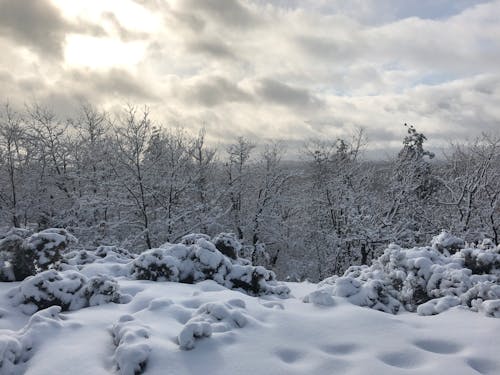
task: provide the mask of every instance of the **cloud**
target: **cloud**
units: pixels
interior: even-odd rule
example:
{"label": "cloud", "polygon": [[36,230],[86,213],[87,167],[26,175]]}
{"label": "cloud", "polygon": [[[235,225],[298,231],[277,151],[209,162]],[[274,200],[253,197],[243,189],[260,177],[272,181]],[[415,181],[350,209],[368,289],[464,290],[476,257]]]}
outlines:
{"label": "cloud", "polygon": [[215,39],[213,40],[206,40],[200,39],[189,41],[186,43],[186,47],[189,52],[204,54],[214,58],[221,59],[228,59],[233,60],[238,59],[234,53],[231,49],[224,41]]}
{"label": "cloud", "polygon": [[302,109],[310,107],[319,107],[322,105],[321,101],[305,89],[288,85],[270,78],[265,78],[258,82],[256,90],[259,95],[266,101],[286,106],[299,108]]}
{"label": "cloud", "polygon": [[[243,135],[256,139],[283,138],[296,145],[308,138],[327,138],[347,137],[354,127],[366,127],[371,149],[398,149],[404,134],[403,122],[412,123],[429,136],[429,144],[437,147],[451,138],[473,136],[482,131],[498,131],[500,92],[500,40],[496,37],[500,32],[500,1],[444,0],[410,0],[403,2],[396,0],[203,0],[123,0],[122,7],[114,9],[98,2],[75,6],[72,2],[57,1],[61,10],[47,0],[27,1],[0,0],[0,48],[3,52],[0,68],[1,92],[21,104],[35,99],[55,106],[62,111],[71,107],[69,103],[84,99],[110,110],[126,102],[150,104],[153,114],[167,123],[180,123],[193,130],[205,123],[210,141]],[[79,11],[86,6],[92,7],[92,12]]]}
{"label": "cloud", "polygon": [[249,102],[253,99],[250,94],[246,92],[235,83],[221,76],[207,76],[209,77],[195,78],[189,81],[181,90],[185,101],[195,100],[197,103],[207,107],[214,107],[223,104],[233,102]]}
{"label": "cloud", "polygon": [[206,0],[202,1],[192,0],[186,0],[182,2],[184,9],[191,11],[195,10],[196,13],[200,14],[214,22],[215,22],[237,28],[245,28],[257,26],[260,22],[259,17],[251,11],[251,9],[246,6],[245,3],[238,0],[227,0],[223,1],[217,0]]}
{"label": "cloud", "polygon": [[58,9],[47,0],[28,1],[8,0],[0,0],[0,29],[1,33],[21,44],[32,48],[45,57],[50,57],[61,58],[62,55],[65,32],[68,27],[67,23],[61,15]]}

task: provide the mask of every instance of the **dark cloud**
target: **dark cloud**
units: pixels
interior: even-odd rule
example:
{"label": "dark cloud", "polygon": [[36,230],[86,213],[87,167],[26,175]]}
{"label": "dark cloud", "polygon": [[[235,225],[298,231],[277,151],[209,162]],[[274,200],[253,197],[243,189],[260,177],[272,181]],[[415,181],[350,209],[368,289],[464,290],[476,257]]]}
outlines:
{"label": "dark cloud", "polygon": [[226,0],[222,1],[218,0],[205,0],[201,1],[195,0],[186,0],[181,2],[184,9],[190,13],[199,14],[221,25],[229,26],[239,28],[243,28],[254,27],[262,23],[261,22],[260,18],[238,0]]}
{"label": "dark cloud", "polygon": [[257,94],[267,101],[281,105],[299,108],[316,107],[321,106],[323,103],[306,89],[294,87],[270,78],[261,79],[257,86]]}
{"label": "dark cloud", "polygon": [[331,64],[336,64],[340,62],[351,61],[361,56],[364,48],[364,41],[360,39],[354,39],[353,36],[347,39],[338,40],[332,37],[303,35],[299,35],[295,37],[294,41],[300,50],[313,57],[330,60]]}
{"label": "dark cloud", "polygon": [[126,99],[138,99],[148,101],[156,101],[160,99],[152,92],[150,85],[143,81],[141,81],[125,70],[115,68],[105,72],[91,71],[88,70],[82,71],[77,70],[72,73],[73,79],[77,82],[82,82],[90,89],[90,93],[94,92],[103,97],[117,97]]}
{"label": "dark cloud", "polygon": [[214,76],[212,77],[208,77],[198,81],[190,87],[185,93],[186,100],[194,99],[201,104],[208,107],[212,107],[229,102],[248,102],[252,100],[251,95],[240,88],[234,83],[222,77]]}
{"label": "dark cloud", "polygon": [[62,58],[65,31],[69,26],[61,15],[59,11],[50,1],[46,0],[25,1],[23,0],[0,0],[0,30],[1,34],[21,44],[34,49],[40,54],[46,57]]}
{"label": "dark cloud", "polygon": [[217,40],[206,40],[198,39],[187,43],[186,47],[189,52],[199,53],[213,57],[219,59],[229,59],[233,60],[237,59],[237,58],[229,46],[226,45],[223,41]]}

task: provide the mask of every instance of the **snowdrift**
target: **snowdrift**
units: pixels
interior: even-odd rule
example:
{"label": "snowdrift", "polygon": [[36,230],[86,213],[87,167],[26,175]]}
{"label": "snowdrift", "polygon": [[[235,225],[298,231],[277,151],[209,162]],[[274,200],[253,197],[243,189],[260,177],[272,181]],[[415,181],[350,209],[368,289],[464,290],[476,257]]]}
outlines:
{"label": "snowdrift", "polygon": [[371,266],[352,266],[341,277],[335,276],[326,279],[318,284],[318,289],[305,297],[303,301],[327,306],[335,304],[333,297],[342,297],[348,299],[351,303],[394,314],[403,309],[423,315],[432,315],[440,313],[452,307],[460,305],[473,311],[480,311],[491,317],[500,317],[500,247],[487,240],[477,247],[466,247],[464,241],[443,231],[439,236],[434,237],[431,246],[407,249],[391,244]]}

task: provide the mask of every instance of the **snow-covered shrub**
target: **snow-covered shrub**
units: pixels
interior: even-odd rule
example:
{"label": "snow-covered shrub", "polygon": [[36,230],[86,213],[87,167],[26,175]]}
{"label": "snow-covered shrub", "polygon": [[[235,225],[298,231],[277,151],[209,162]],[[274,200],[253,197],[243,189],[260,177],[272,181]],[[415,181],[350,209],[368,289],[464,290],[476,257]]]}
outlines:
{"label": "snow-covered shrub", "polygon": [[212,239],[212,241],[217,249],[223,254],[228,257],[232,259],[238,259],[240,251],[242,247],[241,243],[237,240],[235,234],[231,233],[220,233]]}
{"label": "snow-covered shrub", "polygon": [[473,248],[469,248],[460,250],[459,257],[464,259],[465,267],[471,270],[475,274],[489,274],[496,271],[500,273],[500,247],[493,247],[485,246],[487,247]]}
{"label": "snow-covered shrub", "polygon": [[241,300],[233,300],[226,303],[216,303],[212,302],[201,305],[183,327],[177,338],[180,348],[188,350],[194,348],[195,340],[205,337],[210,337],[213,332],[225,332],[235,328],[241,328],[246,325],[247,319],[240,309],[245,309],[245,303]]}
{"label": "snow-covered shrub", "polygon": [[289,289],[286,285],[275,282],[276,276],[273,271],[268,270],[261,266],[243,265],[236,265],[232,265],[232,269],[226,277],[225,286],[232,289],[241,289],[252,295],[262,295],[273,294],[285,297],[290,293]]}
{"label": "snow-covered shrub", "polygon": [[167,254],[166,250],[160,248],[158,249],[154,249],[143,252],[138,258],[133,261],[132,266],[132,276],[141,280],[164,281],[178,281],[178,276],[179,272],[177,267],[178,263],[175,258]]}
{"label": "snow-covered shrub", "polygon": [[455,236],[444,230],[437,236],[433,237],[431,241],[431,245],[439,251],[448,255],[453,254],[465,247],[465,241],[460,238]]}
{"label": "snow-covered shrub", "polygon": [[87,264],[94,263],[98,258],[93,252],[85,250],[76,250],[78,251],[73,251],[65,254],[63,255],[64,261],[64,263],[74,266]]}
{"label": "snow-covered shrub", "polygon": [[115,246],[99,246],[94,253],[97,257],[102,258],[110,262],[127,262],[135,258],[135,255],[131,253],[126,249]]}
{"label": "snow-covered shrub", "polygon": [[14,306],[19,306],[24,313],[31,314],[38,310],[41,310],[51,306],[59,306],[64,310],[75,310],[90,306],[111,302],[120,303],[125,303],[129,301],[129,297],[119,293],[117,282],[105,276],[96,276],[89,279],[81,273],[70,270],[60,272],[53,270],[47,270],[36,275],[28,277],[18,286],[12,289],[8,292],[8,296]]}
{"label": "snow-covered shrub", "polygon": [[[260,266],[256,267],[226,256],[219,251],[214,244],[202,236],[197,236],[196,242],[189,245],[185,244],[165,245],[161,248],[153,249],[144,252],[131,262],[131,273],[134,278],[157,281],[168,281],[188,283],[194,283],[206,280],[214,280],[219,284],[232,289],[239,289],[253,295],[275,294],[286,297],[289,293],[289,287],[276,282],[276,277],[274,273]],[[191,236],[186,243],[190,243],[193,238]]]}
{"label": "snow-covered shrub", "polygon": [[479,311],[483,312],[486,316],[498,318],[500,318],[500,299],[495,299],[497,300],[491,300],[483,301],[479,307]]}
{"label": "snow-covered shrub", "polygon": [[11,228],[10,230],[0,236],[0,281],[11,281],[22,280],[26,277],[35,274],[34,253],[28,249],[23,248],[24,239],[32,233],[28,230],[19,228]]}
{"label": "snow-covered shrub", "polygon": [[63,258],[62,262],[71,265],[76,266],[94,263],[128,263],[136,256],[125,249],[115,246],[99,246],[95,251],[83,250],[76,250],[63,254]]}
{"label": "snow-covered shrub", "polygon": [[446,297],[436,298],[420,305],[417,308],[417,313],[420,315],[435,315],[447,310],[452,307],[458,306],[461,302],[459,298],[454,296],[444,296]]}
{"label": "snow-covered shrub", "polygon": [[112,302],[117,303],[126,303],[130,301],[130,296],[120,294],[118,283],[110,277],[105,275],[97,275],[99,276],[94,276],[88,279],[83,289],[83,295],[87,302],[88,306],[93,306],[100,305]]}
{"label": "snow-covered shrub", "polygon": [[76,238],[63,228],[50,228],[34,234],[33,234],[24,241],[23,246],[26,250],[32,252],[35,257],[34,261],[37,271],[45,270],[56,267],[61,263],[63,251],[70,245],[78,242]]}
{"label": "snow-covered shrub", "polygon": [[384,283],[377,279],[367,280],[363,282],[358,279],[351,276],[337,277],[335,276],[322,282],[322,286],[319,290],[315,291],[304,297],[303,301],[325,306],[329,306],[334,305],[334,300],[330,296],[342,297],[347,299],[352,303],[360,306],[369,307],[376,310],[396,314],[400,308],[400,303],[390,295]]}
{"label": "snow-covered shrub", "polygon": [[181,243],[185,245],[192,245],[196,243],[199,239],[210,240],[210,238],[208,235],[199,233],[193,233],[186,235],[181,238]]}
{"label": "snow-covered shrub", "polygon": [[321,293],[315,292],[304,299],[305,302],[333,304],[325,295],[347,298],[352,303],[387,312],[397,313],[402,306],[409,311],[415,311],[423,315],[437,314],[454,306],[461,305],[475,311],[485,311],[490,316],[495,316],[495,302],[486,302],[500,300],[500,247],[496,247],[488,242],[476,248],[463,248],[464,241],[447,233],[443,232],[432,240],[432,246],[407,249],[391,244],[378,259],[374,260],[371,266],[351,266],[342,277],[334,276],[318,284]]}
{"label": "snow-covered shrub", "polygon": [[148,343],[150,335],[150,328],[140,323],[132,315],[125,315],[120,318],[118,323],[114,324],[111,330],[115,347],[114,358],[118,371],[123,375],[134,375],[142,373],[145,369],[146,365],[151,349],[150,343]]}

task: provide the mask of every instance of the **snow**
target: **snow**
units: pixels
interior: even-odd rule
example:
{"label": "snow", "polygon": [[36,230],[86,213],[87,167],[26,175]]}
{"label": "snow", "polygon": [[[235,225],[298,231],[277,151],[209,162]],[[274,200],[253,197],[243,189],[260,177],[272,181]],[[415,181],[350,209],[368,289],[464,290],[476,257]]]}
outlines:
{"label": "snow", "polygon": [[414,374],[498,374],[500,369],[498,333],[500,329],[500,321],[455,306],[435,316],[420,316],[412,313],[388,314],[354,305],[344,298],[331,296],[335,303],[328,307],[302,302],[302,298],[316,289],[316,283],[287,283],[293,297],[285,299],[270,296],[254,297],[224,288],[212,281],[190,284],[118,279],[121,290],[134,295],[128,304],[107,304],[62,313],[55,305],[30,317],[16,312],[6,299],[6,291],[13,283],[1,283],[0,300],[6,312],[0,319],[0,357],[3,361],[0,373],[40,375],[49,373],[102,374],[132,374],[142,367],[145,374],[270,374],[400,374],[405,371]]}
{"label": "snow", "polygon": [[226,234],[211,241],[207,236],[191,235],[183,239],[180,244],[165,244],[136,256],[123,249],[112,247],[100,247],[96,250],[74,250],[62,254],[60,268],[43,271],[20,282],[0,282],[0,375],[89,374],[235,374],[401,374],[500,374],[500,340],[500,286],[498,282],[499,248],[488,242],[473,248],[455,248],[433,246],[407,249],[392,244],[371,266],[350,267],[344,275],[327,278],[320,283],[279,283],[270,270],[224,255],[215,244],[237,247]]}

